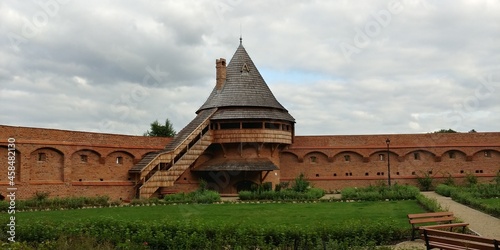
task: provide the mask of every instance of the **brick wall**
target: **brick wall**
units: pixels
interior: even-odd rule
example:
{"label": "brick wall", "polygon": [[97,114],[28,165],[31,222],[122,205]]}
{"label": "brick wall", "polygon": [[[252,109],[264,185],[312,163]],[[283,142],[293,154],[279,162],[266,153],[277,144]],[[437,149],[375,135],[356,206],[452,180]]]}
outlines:
{"label": "brick wall", "polygon": [[[14,138],[16,147],[16,176],[15,183],[19,190],[16,196],[20,199],[31,198],[37,191],[50,192],[50,197],[65,196],[91,196],[107,194],[113,199],[132,199],[134,192],[133,183],[129,178],[128,170],[146,154],[153,151],[162,150],[171,139],[165,138],[124,135],[71,131],[63,130],[7,126],[0,125],[0,158],[1,166],[6,166],[7,160],[7,138]],[[7,175],[7,166],[5,170],[0,170],[0,186],[6,187],[0,190],[0,194],[3,193],[8,184]]]}
{"label": "brick wall", "polygon": [[280,162],[282,181],[292,180],[301,173],[305,174],[308,179],[316,186],[329,190],[337,190],[347,186],[365,186],[379,182],[386,182],[388,178],[387,148],[386,139],[390,139],[390,149],[389,158],[392,183],[409,184],[416,184],[416,178],[425,174],[429,174],[439,182],[448,176],[452,176],[461,182],[467,174],[475,174],[482,182],[490,181],[500,170],[500,133],[455,133],[451,134],[405,134],[381,135],[329,136],[295,136],[295,143],[281,153]]}
{"label": "brick wall", "polygon": [[[386,138],[390,139],[390,151],[391,181],[395,183],[416,185],[416,177],[427,173],[434,177],[438,182],[450,175],[462,183],[467,174],[473,174],[479,177],[481,181],[490,181],[500,170],[500,133],[459,133],[455,134],[408,134],[333,136],[295,136],[293,144],[282,149],[284,145],[247,143],[224,144],[224,149],[218,144],[213,144],[195,163],[194,168],[209,160],[226,159],[267,158],[281,169],[270,172],[267,176],[263,171],[263,182],[271,182],[275,184],[281,181],[291,181],[302,172],[317,187],[330,191],[335,191],[347,186],[365,186],[387,181],[387,151]],[[63,130],[6,126],[0,125],[0,158],[1,166],[6,166],[7,160],[7,139],[13,137],[16,141],[16,184],[19,188],[18,199],[31,198],[37,191],[50,192],[50,196],[83,196],[108,195],[113,199],[130,199],[134,197],[134,184],[127,171],[146,154],[153,151],[162,150],[171,138],[161,138],[72,131]],[[249,172],[242,172],[231,175],[218,173],[211,176],[202,176],[209,174],[186,171],[176,182],[172,189],[176,191],[190,191],[198,188],[199,178],[220,178],[215,183],[219,191],[226,193],[235,193],[237,184],[242,181],[249,180],[259,184],[261,175]],[[0,194],[4,193],[8,184],[6,167],[0,173]]]}

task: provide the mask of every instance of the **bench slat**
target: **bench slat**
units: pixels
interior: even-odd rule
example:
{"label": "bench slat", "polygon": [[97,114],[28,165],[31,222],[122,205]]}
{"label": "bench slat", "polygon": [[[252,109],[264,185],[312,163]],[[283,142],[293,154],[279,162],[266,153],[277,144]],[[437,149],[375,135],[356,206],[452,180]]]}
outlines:
{"label": "bench slat", "polygon": [[413,214],[409,214],[407,215],[409,219],[419,218],[432,217],[452,216],[453,216],[453,212],[434,212],[432,213],[425,213]]}
{"label": "bench slat", "polygon": [[430,236],[428,235],[429,246],[434,246],[436,242],[441,243],[449,244],[450,245],[462,247],[462,249],[471,249],[490,250],[494,250],[495,248],[493,244],[487,245],[484,244],[479,242],[465,241],[464,241],[460,239],[450,238],[446,238],[434,236]]}
{"label": "bench slat", "polygon": [[434,229],[424,228],[420,230],[423,234],[423,230],[427,230],[427,234],[429,235],[441,237],[450,237],[459,239],[465,241],[473,241],[490,244],[494,244],[495,240],[496,239],[485,238],[480,236],[468,234],[464,234],[446,231],[436,230]]}
{"label": "bench slat", "polygon": [[[415,231],[420,229],[422,227],[426,226],[441,225],[448,225],[443,227],[439,226],[436,226],[436,228],[451,227],[449,228],[456,227],[464,227],[464,230],[466,225],[454,223],[453,222],[456,218],[454,217],[453,212],[448,211],[444,212],[423,213],[417,214],[408,214],[407,216],[411,225],[412,229],[412,234],[411,239],[414,240],[415,238]],[[416,225],[421,224],[423,225]]]}
{"label": "bench slat", "polygon": [[462,249],[492,250],[499,249],[494,245],[498,242],[494,239],[491,239],[473,235],[450,232],[426,228],[424,226],[420,231],[422,237],[426,243],[428,249],[434,248],[449,249],[449,250]]}
{"label": "bench slat", "polygon": [[418,224],[434,222],[450,222],[456,219],[455,218],[454,216],[445,216],[443,217],[423,218],[415,219],[411,219],[410,222],[412,224]]}

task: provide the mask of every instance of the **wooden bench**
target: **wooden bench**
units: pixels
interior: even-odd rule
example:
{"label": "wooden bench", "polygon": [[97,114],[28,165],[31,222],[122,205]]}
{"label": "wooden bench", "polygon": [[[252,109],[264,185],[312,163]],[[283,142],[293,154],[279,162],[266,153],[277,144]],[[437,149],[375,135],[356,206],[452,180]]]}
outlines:
{"label": "wooden bench", "polygon": [[499,250],[499,241],[495,239],[491,239],[478,236],[474,235],[464,234],[439,230],[422,227],[420,230],[421,237],[425,242],[427,250],[435,248],[450,250],[460,250],[464,249],[475,250]]}
{"label": "wooden bench", "polygon": [[449,228],[451,232],[455,227],[462,227],[462,232],[465,233],[465,229],[470,224],[466,223],[452,223],[456,218],[454,217],[453,212],[436,212],[432,213],[408,214],[409,223],[410,223],[412,227],[412,236],[411,240],[415,240],[415,232],[419,230],[420,228],[424,227],[433,229],[442,228]]}

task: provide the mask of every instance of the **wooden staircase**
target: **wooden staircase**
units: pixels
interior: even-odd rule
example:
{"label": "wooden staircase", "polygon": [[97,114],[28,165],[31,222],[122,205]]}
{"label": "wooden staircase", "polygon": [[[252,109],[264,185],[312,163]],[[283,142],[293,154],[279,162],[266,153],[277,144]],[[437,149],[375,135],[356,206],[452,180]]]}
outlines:
{"label": "wooden staircase", "polygon": [[212,133],[209,128],[210,122],[210,118],[216,110],[216,108],[200,112],[197,117],[178,133],[170,143],[166,147],[163,151],[148,154],[128,171],[132,174],[140,174],[136,186],[137,191],[136,196],[139,198],[150,198],[160,188],[173,186],[175,182],[196,160],[208,147],[212,142]]}

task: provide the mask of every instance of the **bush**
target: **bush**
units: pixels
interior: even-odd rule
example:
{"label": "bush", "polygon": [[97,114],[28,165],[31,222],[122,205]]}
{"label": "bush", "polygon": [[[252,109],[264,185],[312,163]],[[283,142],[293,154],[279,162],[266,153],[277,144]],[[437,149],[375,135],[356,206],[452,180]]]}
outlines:
{"label": "bush", "polygon": [[449,172],[443,184],[447,185],[448,186],[453,186],[455,185],[455,181]]}
{"label": "bush", "polygon": [[[340,249],[349,249],[361,247],[381,245],[406,238],[410,231],[407,227],[401,228],[395,227],[393,221],[389,220],[382,222],[367,223],[354,220],[344,224],[322,225],[308,227],[276,225],[271,227],[240,224],[236,225],[218,224],[204,224],[199,222],[171,221],[160,220],[154,221],[124,221],[116,219],[94,218],[85,220],[69,221],[62,223],[51,223],[43,222],[23,223],[16,227],[16,238],[33,246],[40,249],[61,249],[56,246],[66,244],[69,240],[82,239],[79,244],[85,248],[90,249],[102,244],[109,246],[109,249],[140,249],[146,247],[153,249]],[[1,231],[0,237],[6,238],[6,231]],[[7,223],[6,219],[1,219],[1,223]],[[76,245],[74,249],[80,249]]]}
{"label": "bush", "polygon": [[465,177],[467,185],[470,187],[476,185],[478,182],[477,176],[476,176],[471,173],[467,173]]}
{"label": "bush", "polygon": [[433,177],[429,174],[431,173],[426,172],[425,174],[424,172],[422,176],[417,176],[417,181],[423,191],[430,191],[432,188]]}
{"label": "bush", "polygon": [[241,191],[239,193],[239,199],[244,201],[249,200],[275,200],[273,201],[282,200],[284,201],[289,200],[316,200],[324,196],[325,192],[324,190],[317,188],[311,188],[304,192],[297,192],[293,190],[289,189],[278,191],[265,191],[261,192]]}
{"label": "bush", "polygon": [[208,204],[220,201],[220,195],[218,192],[204,189],[206,190],[205,191],[201,191],[199,190],[194,192],[188,193],[181,193],[166,195],[164,198],[164,202],[167,203],[189,203]]}
{"label": "bush", "polygon": [[452,187],[444,184],[441,184],[437,186],[435,190],[438,194],[448,197],[451,197],[452,193],[456,191],[457,189],[456,187]]}
{"label": "bush", "polygon": [[363,188],[353,188],[351,187],[342,189],[341,193],[343,200],[358,200],[373,201],[390,199],[391,200],[395,200],[414,199],[420,193],[417,187],[406,185],[401,185],[395,184],[394,186],[388,187],[384,185],[371,186]]}
{"label": "bush", "polygon": [[426,209],[430,211],[435,212],[445,211],[437,201],[436,199],[427,198],[427,197],[419,193],[416,197],[417,201]]}
{"label": "bush", "polygon": [[292,185],[291,189],[295,191],[296,192],[306,192],[306,191],[309,187],[310,183],[306,180],[304,174],[302,173],[296,178],[295,178],[294,182]]}
{"label": "bush", "polygon": [[[98,206],[109,206],[109,196],[83,197],[66,197],[62,198],[58,197],[52,198],[48,198],[48,193],[36,193],[32,198],[25,200],[20,200],[16,201],[16,209],[20,211],[33,209],[37,210],[52,209],[73,209],[85,207]],[[0,201],[0,207],[8,206],[8,201]]]}

